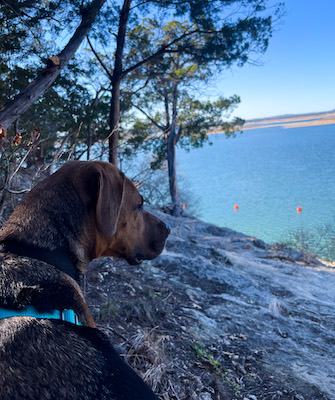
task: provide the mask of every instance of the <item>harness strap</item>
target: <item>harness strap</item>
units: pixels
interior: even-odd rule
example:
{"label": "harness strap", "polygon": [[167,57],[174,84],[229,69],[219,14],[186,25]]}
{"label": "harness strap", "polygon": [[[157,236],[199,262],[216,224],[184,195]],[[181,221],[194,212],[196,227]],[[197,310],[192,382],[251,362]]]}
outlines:
{"label": "harness strap", "polygon": [[72,309],[60,310],[54,310],[48,313],[42,313],[37,310],[34,306],[27,306],[22,309],[18,310],[9,309],[1,308],[0,306],[0,320],[5,318],[16,317],[22,317],[26,316],[33,317],[41,319],[53,319],[65,321],[77,325],[83,325],[79,321],[76,313]]}

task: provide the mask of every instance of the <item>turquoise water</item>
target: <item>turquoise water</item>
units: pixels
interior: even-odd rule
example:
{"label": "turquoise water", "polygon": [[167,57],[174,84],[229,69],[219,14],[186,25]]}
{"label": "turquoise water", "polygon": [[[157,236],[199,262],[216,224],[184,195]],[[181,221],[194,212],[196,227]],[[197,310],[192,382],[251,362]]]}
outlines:
{"label": "turquoise water", "polygon": [[[257,129],[246,131],[235,138],[226,139],[224,135],[218,134],[209,136],[213,145],[206,144],[203,148],[193,149],[189,152],[177,149],[178,170],[189,189],[200,202],[197,215],[204,220],[257,237],[269,243],[282,242],[288,233],[303,227],[311,231],[330,223],[335,226],[335,125],[286,129],[279,127]],[[296,210],[298,206],[303,208],[299,215]],[[233,210],[236,203],[239,207],[238,211]]]}

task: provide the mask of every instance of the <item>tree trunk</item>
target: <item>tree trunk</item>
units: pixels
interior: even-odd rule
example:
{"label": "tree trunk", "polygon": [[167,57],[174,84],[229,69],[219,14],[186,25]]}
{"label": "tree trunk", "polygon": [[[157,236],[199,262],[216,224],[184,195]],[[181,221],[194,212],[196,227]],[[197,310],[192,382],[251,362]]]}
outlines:
{"label": "tree trunk", "polygon": [[183,210],[181,205],[179,193],[177,184],[176,167],[175,147],[176,141],[176,132],[171,130],[169,136],[168,134],[167,149],[168,170],[169,178],[169,183],[170,193],[172,201],[172,214],[175,216],[179,216],[183,215]]}
{"label": "tree trunk", "polygon": [[92,144],[92,140],[94,128],[94,124],[92,123],[90,123],[88,127],[88,131],[87,146],[87,154],[86,159],[89,160],[90,160],[90,152]]}
{"label": "tree trunk", "polygon": [[109,161],[117,167],[117,161],[118,139],[119,139],[118,132],[118,127],[120,115],[120,86],[122,78],[122,62],[125,38],[131,3],[132,0],[125,0],[121,12],[120,16],[119,29],[117,39],[117,47],[115,55],[115,61],[112,79],[112,94],[110,112],[110,118],[109,122],[110,126],[109,149]]}
{"label": "tree trunk", "polygon": [[174,87],[173,96],[172,118],[172,122],[170,128],[167,141],[167,155],[168,165],[169,183],[170,193],[172,201],[172,214],[175,216],[179,216],[183,215],[183,211],[182,206],[180,200],[179,192],[177,183],[176,168],[175,146],[180,136],[177,132],[177,112],[178,92],[177,88],[179,83],[175,83]]}
{"label": "tree trunk", "polygon": [[4,211],[4,206],[8,193],[6,189],[5,188],[7,184],[9,172],[6,168],[3,172],[3,177],[1,177],[0,184],[1,185],[0,190],[0,218],[2,218]]}
{"label": "tree trunk", "polygon": [[46,66],[42,72],[19,94],[0,111],[0,127],[6,129],[21,115],[28,110],[31,105],[51,86],[58,76],[60,72],[68,63],[89,31],[99,12],[106,0],[94,0],[83,10],[81,23],[68,43],[60,53],[49,58]]}
{"label": "tree trunk", "polygon": [[90,160],[90,153],[91,147],[93,143],[93,138],[95,131],[95,122],[94,124],[93,119],[94,109],[98,106],[99,102],[99,92],[101,91],[98,91],[92,103],[91,109],[90,111],[91,121],[88,126],[88,130],[87,147],[87,160]]}
{"label": "tree trunk", "polygon": [[110,120],[109,124],[110,126],[109,149],[109,162],[117,166],[118,164],[117,158],[118,142],[119,135],[118,134],[118,128],[120,109],[120,86],[121,80],[113,82],[110,113]]}

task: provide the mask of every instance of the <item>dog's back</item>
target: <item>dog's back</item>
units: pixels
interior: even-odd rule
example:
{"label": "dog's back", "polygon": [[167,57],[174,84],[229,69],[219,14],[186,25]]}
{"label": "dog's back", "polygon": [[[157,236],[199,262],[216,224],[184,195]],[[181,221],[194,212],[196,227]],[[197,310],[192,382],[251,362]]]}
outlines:
{"label": "dog's back", "polygon": [[[158,256],[162,250],[169,231],[168,227],[156,217],[144,211],[142,206],[143,200],[132,183],[112,165],[99,162],[70,162],[30,192],[0,231],[0,400],[76,399],[89,400],[107,399],[112,400],[157,400],[156,396],[141,379],[117,354],[106,336],[97,329],[76,279],[79,273],[85,273],[89,260],[104,255],[112,255],[126,259],[131,264],[138,264],[144,259],[151,259]],[[68,311],[78,318],[83,327],[62,319]]]}
{"label": "dog's back", "polygon": [[96,329],[87,327],[77,326],[67,322],[26,317],[14,317],[0,320],[0,398],[4,400],[28,400],[53,399],[58,400],[85,399],[96,400],[100,399],[119,400],[157,400],[153,393],[135,373],[132,369],[123,362],[112,347],[107,337]]}

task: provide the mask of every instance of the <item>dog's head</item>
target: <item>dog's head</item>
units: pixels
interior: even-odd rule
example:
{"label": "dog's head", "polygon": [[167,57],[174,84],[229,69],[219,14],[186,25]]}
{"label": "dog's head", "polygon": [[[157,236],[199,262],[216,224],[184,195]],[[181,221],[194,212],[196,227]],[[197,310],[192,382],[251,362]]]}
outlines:
{"label": "dog's head", "polygon": [[103,256],[113,256],[126,259],[130,264],[138,264],[145,259],[152,259],[158,256],[162,251],[170,229],[158,218],[143,209],[143,200],[134,185],[114,166],[108,163],[100,162],[71,161],[67,163],[55,173],[37,185],[23,200],[14,211],[10,218],[0,231],[0,241],[13,240],[24,244],[54,251],[60,249],[64,252],[69,252],[77,267],[81,272],[85,272],[88,262],[95,258]]}
{"label": "dog's head", "polygon": [[77,190],[88,210],[89,226],[95,226],[95,235],[87,235],[87,230],[84,236],[94,238],[94,257],[107,256],[112,256],[126,259],[128,263],[133,265],[141,263],[142,260],[155,258],[162,252],[167,237],[170,231],[169,227],[157,217],[144,210],[142,197],[131,181],[113,165],[103,162],[81,162],[80,167],[77,162],[77,172],[73,178]]}

